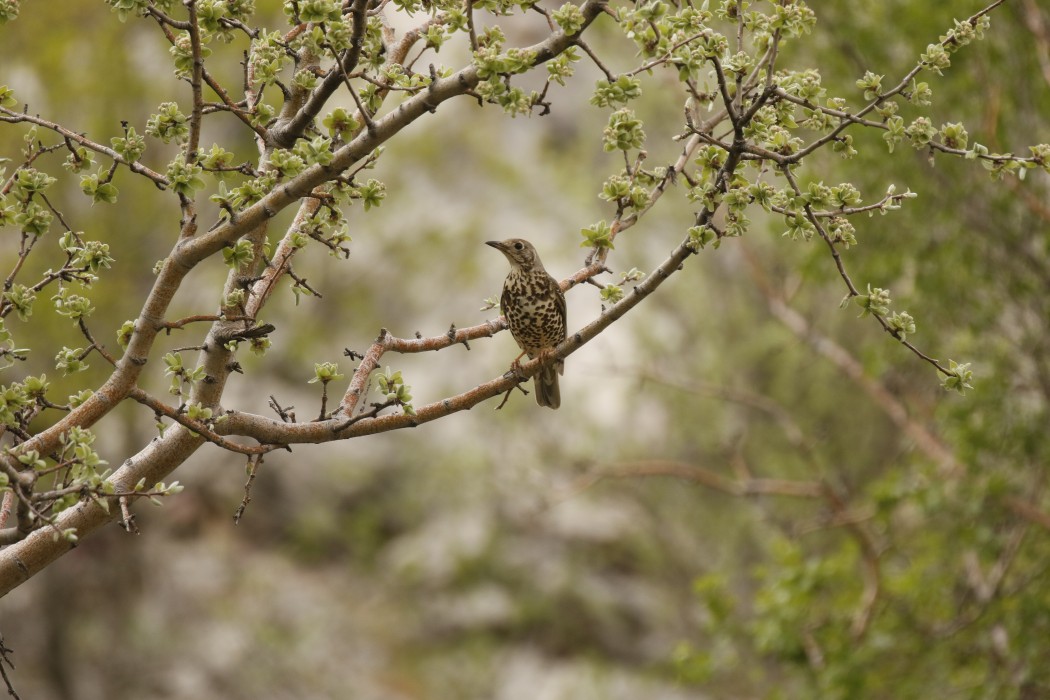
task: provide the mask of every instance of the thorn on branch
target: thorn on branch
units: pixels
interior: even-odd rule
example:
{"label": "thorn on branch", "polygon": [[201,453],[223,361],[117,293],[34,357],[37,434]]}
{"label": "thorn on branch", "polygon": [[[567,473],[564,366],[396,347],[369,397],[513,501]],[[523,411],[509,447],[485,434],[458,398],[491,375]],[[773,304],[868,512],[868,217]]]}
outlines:
{"label": "thorn on branch", "polygon": [[[324,298],[321,293],[309,285],[306,278],[300,277],[293,271],[292,267],[289,263],[286,267],[287,274],[293,279],[296,287],[300,287],[307,290],[310,294],[318,298]],[[337,246],[328,246],[344,255],[345,258],[349,258],[349,250],[345,248]]]}
{"label": "thorn on branch", "polygon": [[275,330],[274,324],[263,324],[254,327],[222,334],[219,338],[223,344],[231,341],[241,341],[266,337]]}
{"label": "thorn on branch", "polygon": [[0,677],[1,675],[7,688],[8,694],[16,700],[20,700],[20,697],[15,690],[5,668],[5,664],[12,669],[16,668],[8,655],[13,654],[13,650],[7,647],[4,643],[3,637],[0,635]]}
{"label": "thorn on branch", "polygon": [[[512,392],[516,389],[520,390],[524,395],[528,395],[529,391],[524,388],[520,383],[517,383],[506,391],[502,400],[495,410],[500,410],[507,403]],[[525,379],[516,374],[519,382],[523,381]]]}
{"label": "thorn on branch", "polygon": [[545,99],[551,83],[547,82],[540,93],[535,96],[532,107],[538,106],[542,108],[538,115],[540,117],[549,115],[551,112],[551,102]]}
{"label": "thorn on branch", "polygon": [[257,282],[263,278],[263,275],[248,276],[242,276],[237,279],[237,285],[241,288],[250,291],[250,288]]}
{"label": "thorn on branch", "polygon": [[233,517],[235,524],[239,524],[241,518],[251,500],[251,488],[256,476],[258,468],[262,461],[262,455],[254,455],[248,458],[248,464],[247,468],[248,476],[244,486],[244,496]]}
{"label": "thorn on branch", "polygon": [[270,394],[269,401],[269,405],[285,423],[296,423],[296,418],[294,412],[294,406],[290,406],[283,408],[281,407],[274,396]]}
{"label": "thorn on branch", "polygon": [[130,534],[139,535],[140,531],[136,524],[134,515],[130,510],[128,496],[120,496],[118,499],[121,510],[121,516],[120,527]]}
{"label": "thorn on branch", "polygon": [[94,339],[83,318],[79,318],[78,323],[79,327],[82,333],[91,344],[84,354],[84,358],[92,350],[97,351],[111,366],[116,366],[116,361],[110,353],[100,344]]}
{"label": "thorn on branch", "polygon": [[332,433],[339,433],[354,424],[367,418],[374,418],[383,410],[397,404],[397,399],[390,399],[381,403],[374,403],[370,404],[371,408],[367,411],[362,410],[358,415],[347,419],[341,423],[332,428]]}

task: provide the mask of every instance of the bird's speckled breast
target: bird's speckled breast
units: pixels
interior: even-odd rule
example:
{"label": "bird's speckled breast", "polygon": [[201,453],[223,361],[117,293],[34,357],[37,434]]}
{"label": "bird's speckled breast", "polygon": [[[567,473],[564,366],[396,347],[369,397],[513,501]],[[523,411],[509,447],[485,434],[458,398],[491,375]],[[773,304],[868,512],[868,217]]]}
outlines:
{"label": "bird's speckled breast", "polygon": [[564,313],[564,298],[556,281],[544,270],[527,272],[517,272],[508,276],[504,285],[502,306],[512,335],[520,347],[532,357],[541,350],[554,347],[566,337],[566,329]]}

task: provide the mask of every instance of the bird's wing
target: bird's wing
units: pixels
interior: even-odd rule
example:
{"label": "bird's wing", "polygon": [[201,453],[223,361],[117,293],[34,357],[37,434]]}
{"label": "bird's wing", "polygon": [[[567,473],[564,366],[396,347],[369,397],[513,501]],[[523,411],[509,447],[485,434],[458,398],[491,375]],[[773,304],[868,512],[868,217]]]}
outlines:
{"label": "bird's wing", "polygon": [[[507,285],[505,282],[500,299],[500,309],[505,318],[507,318],[507,311],[510,306],[511,296]],[[508,320],[508,326],[509,324],[509,318]]]}
{"label": "bird's wing", "polygon": [[555,294],[555,303],[561,319],[563,327],[561,336],[563,340],[567,335],[567,310],[565,297],[557,280],[548,275]]}

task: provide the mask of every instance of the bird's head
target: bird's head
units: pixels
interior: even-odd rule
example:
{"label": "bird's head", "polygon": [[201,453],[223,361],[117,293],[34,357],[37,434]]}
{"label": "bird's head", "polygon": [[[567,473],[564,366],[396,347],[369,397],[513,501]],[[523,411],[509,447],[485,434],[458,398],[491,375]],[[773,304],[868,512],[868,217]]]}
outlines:
{"label": "bird's head", "polygon": [[543,267],[534,247],[524,239],[513,238],[502,241],[487,241],[486,244],[497,249],[505,255],[512,267],[527,270]]}

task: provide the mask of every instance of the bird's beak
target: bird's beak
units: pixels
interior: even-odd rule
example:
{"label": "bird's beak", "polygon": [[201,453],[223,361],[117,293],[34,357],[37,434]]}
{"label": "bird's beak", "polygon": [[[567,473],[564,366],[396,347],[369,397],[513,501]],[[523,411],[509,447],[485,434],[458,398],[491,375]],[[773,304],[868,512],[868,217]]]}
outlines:
{"label": "bird's beak", "polygon": [[503,243],[499,241],[486,241],[485,244],[503,252],[505,248]]}

